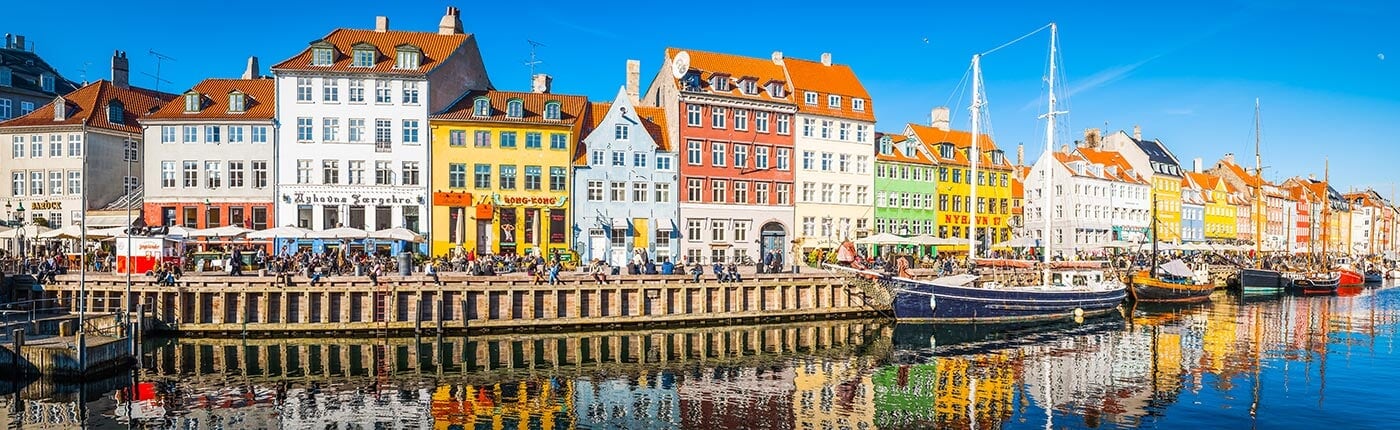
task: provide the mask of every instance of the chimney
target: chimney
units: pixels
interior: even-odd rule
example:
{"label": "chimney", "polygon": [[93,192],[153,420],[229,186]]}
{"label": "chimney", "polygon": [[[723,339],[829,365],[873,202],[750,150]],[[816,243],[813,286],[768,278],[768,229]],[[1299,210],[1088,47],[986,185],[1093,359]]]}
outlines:
{"label": "chimney", "polygon": [[388,18],[385,16],[376,16],[375,21],[375,32],[383,33],[388,31]]}
{"label": "chimney", "polygon": [[1203,160],[1201,157],[1193,158],[1193,171],[1198,174],[1203,172]]}
{"label": "chimney", "polygon": [[1133,138],[1136,140],[1141,140],[1142,138],[1141,129],[1139,125],[1134,125],[1133,130]]}
{"label": "chimney", "polygon": [[21,35],[14,35],[14,48],[22,51],[26,50],[26,46],[25,42],[26,40],[25,36]]}
{"label": "chimney", "polygon": [[241,78],[247,80],[259,78],[259,64],[257,56],[250,56],[247,61],[247,64],[244,72]]}
{"label": "chimney", "polygon": [[1062,144],[1060,148],[1060,153],[1068,154],[1069,152],[1069,146],[1066,144]]}
{"label": "chimney", "polygon": [[931,110],[930,119],[930,126],[937,128],[944,131],[949,131],[949,108],[941,106],[940,107],[936,107]]}
{"label": "chimney", "polygon": [[1024,166],[1024,157],[1025,153],[1024,152],[1025,148],[1023,142],[1022,144],[1018,144],[1017,149],[1016,155],[1017,159],[1017,166]]}
{"label": "chimney", "polygon": [[784,65],[784,57],[782,51],[774,51],[771,56],[772,62],[777,65]]}
{"label": "chimney", "polygon": [[1098,149],[1101,141],[1101,130],[1097,128],[1087,128],[1084,133],[1084,146],[1091,149]]}
{"label": "chimney", "polygon": [[639,60],[628,59],[626,63],[626,92],[632,104],[635,105],[639,103],[640,62]]}
{"label": "chimney", "polygon": [[1227,153],[1222,157],[1222,161],[1226,163],[1233,164],[1235,163],[1234,154],[1232,153]]}
{"label": "chimney", "polygon": [[823,66],[831,66],[832,64],[831,54],[829,53],[822,53],[821,56],[821,62]]}
{"label": "chimney", "polygon": [[129,88],[129,63],[125,52],[118,50],[114,52],[111,63],[111,78],[114,85],[120,88]]}
{"label": "chimney", "polygon": [[552,77],[547,74],[534,74],[532,80],[532,92],[539,94],[549,94],[550,92],[552,81]]}
{"label": "chimney", "polygon": [[67,106],[66,99],[62,96],[57,96],[53,103],[54,109],[54,122],[60,122],[65,121],[67,116],[66,111]]}
{"label": "chimney", "polygon": [[13,37],[10,33],[6,33],[5,36],[5,41],[4,48],[8,49],[12,47],[13,45]]}
{"label": "chimney", "polygon": [[460,17],[460,10],[455,7],[449,6],[446,11],[445,15],[440,20],[438,31],[438,35],[459,35],[464,33],[462,23]]}
{"label": "chimney", "polygon": [[1316,181],[1316,179],[1315,174],[1311,173],[1308,174],[1308,179],[1311,181]]}

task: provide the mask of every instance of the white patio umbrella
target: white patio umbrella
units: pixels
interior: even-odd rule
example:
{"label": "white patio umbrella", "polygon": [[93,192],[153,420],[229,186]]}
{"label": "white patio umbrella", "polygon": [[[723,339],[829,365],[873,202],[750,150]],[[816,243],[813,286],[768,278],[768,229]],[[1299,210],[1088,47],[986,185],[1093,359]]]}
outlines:
{"label": "white patio umbrella", "polygon": [[1121,248],[1125,249],[1130,248],[1134,248],[1139,247],[1137,243],[1121,240],[1114,240],[1100,246],[1103,248]]}
{"label": "white patio umbrella", "polygon": [[423,237],[409,229],[397,227],[375,231],[369,234],[369,237],[374,239],[391,240],[405,241],[417,243],[423,241]]}
{"label": "white patio umbrella", "polygon": [[[80,239],[82,236],[82,230],[80,226],[76,225],[69,225],[62,228],[52,230],[39,234],[37,238],[46,239]],[[90,232],[89,231],[88,238],[101,238],[102,236],[95,235]]]}
{"label": "white patio umbrella", "polygon": [[282,226],[248,233],[244,236],[248,239],[274,239],[278,238],[297,239],[306,238],[310,231],[302,228],[291,226]]}
{"label": "white patio umbrella", "polygon": [[21,235],[28,238],[38,238],[39,235],[49,231],[54,230],[49,228],[30,224],[31,225],[26,225],[21,228],[13,229],[0,232],[0,238],[11,239],[17,238]]}
{"label": "white patio umbrella", "polygon": [[921,245],[939,246],[950,245],[960,245],[966,243],[963,241],[944,238],[928,235],[921,235],[910,238],[910,240]]}
{"label": "white patio umbrella", "polygon": [[180,226],[171,226],[167,228],[166,236],[171,236],[192,237],[191,233],[196,230]]}
{"label": "white patio umbrella", "polygon": [[359,229],[347,227],[341,227],[332,229],[309,232],[305,237],[313,239],[363,239],[369,237],[366,231]]}
{"label": "white patio umbrella", "polygon": [[909,239],[888,233],[881,233],[875,235],[855,240],[855,244],[874,244],[879,245],[888,244],[909,245],[916,244]]}
{"label": "white patio umbrella", "polygon": [[1027,236],[1014,238],[994,245],[993,247],[1024,248],[1038,246],[1039,239]]}
{"label": "white patio umbrella", "polygon": [[111,228],[91,229],[88,230],[88,237],[94,237],[109,238],[124,235],[127,227],[109,227]]}
{"label": "white patio umbrella", "polygon": [[227,226],[190,231],[190,235],[194,237],[221,238],[234,238],[243,236],[254,231],[252,230],[237,226],[231,225]]}

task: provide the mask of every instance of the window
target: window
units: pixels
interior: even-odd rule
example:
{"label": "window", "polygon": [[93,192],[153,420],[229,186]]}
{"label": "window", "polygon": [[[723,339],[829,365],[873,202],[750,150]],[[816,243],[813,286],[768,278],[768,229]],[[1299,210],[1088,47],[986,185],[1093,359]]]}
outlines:
{"label": "window", "polygon": [[25,149],[25,142],[23,136],[12,136],[12,158],[18,159],[24,157]]}
{"label": "window", "polygon": [[241,113],[246,111],[246,95],[238,91],[234,91],[229,94],[228,112],[233,113]]}
{"label": "window", "polygon": [[563,150],[567,149],[567,135],[563,133],[551,133],[551,142],[550,149],[557,150]]}
{"label": "window", "polygon": [[566,171],[564,167],[550,167],[550,184],[549,189],[552,191],[561,191],[566,189],[567,180],[566,177]]}
{"label": "window", "polygon": [[296,91],[297,96],[296,100],[299,102],[312,102],[312,79],[310,78],[300,77],[296,79]]}
{"label": "window", "polygon": [[491,186],[491,166],[488,164],[476,164],[474,167],[474,188],[479,189],[489,189]]}
{"label": "window", "polygon": [[365,68],[374,66],[376,53],[373,49],[353,49],[353,58],[352,67],[360,67]]}
{"label": "window", "polygon": [[860,98],[852,98],[852,109],[856,111],[865,111],[865,100]]}
{"label": "window", "polygon": [[489,98],[482,96],[473,99],[473,116],[484,117],[489,116],[491,111]]}
{"label": "window", "polygon": [[176,167],[174,161],[161,161],[161,186],[164,188],[172,188],[176,186],[177,178]]}
{"label": "window", "polygon": [[408,144],[414,144],[419,143],[419,121],[415,119],[416,120],[403,120],[402,125],[402,129],[403,143]]}
{"label": "window", "polygon": [[744,109],[734,109],[734,130],[741,131],[746,131],[748,128],[748,110]]}
{"label": "window", "polygon": [[810,118],[803,118],[802,124],[801,135],[805,137],[809,137],[813,136],[813,132],[814,128],[815,120]]}
{"label": "window", "polygon": [[654,193],[656,202],[670,202],[670,183],[662,182],[653,184]]}
{"label": "window", "polygon": [[617,202],[626,202],[626,183],[618,181],[613,181],[609,183],[609,200]]}
{"label": "window", "polygon": [[402,161],[402,185],[420,185],[420,169],[418,161]]}
{"label": "window", "polygon": [[407,46],[399,49],[396,53],[396,58],[395,69],[418,69],[420,65],[421,52],[418,51],[416,47]]}
{"label": "window", "polygon": [[[56,158],[63,157],[63,151],[64,147],[62,135],[51,135],[49,142],[49,157]],[[136,157],[131,154],[135,149],[128,147],[127,150],[127,155],[124,161],[137,161]]]}
{"label": "window", "polygon": [[545,120],[561,120],[561,103],[554,101],[550,101],[545,104],[544,114]]}
{"label": "window", "polygon": [[734,202],[742,204],[748,203],[748,182],[744,181],[734,181]]}
{"label": "window", "polygon": [[647,167],[647,154],[639,152],[633,154],[633,167],[643,168]]}
{"label": "window", "polygon": [[777,114],[777,133],[781,135],[786,135],[790,133],[790,115],[786,114]]}
{"label": "window", "polygon": [[25,193],[25,176],[24,172],[12,172],[12,196],[23,196]]}
{"label": "window", "polygon": [[791,196],[791,184],[787,184],[777,184],[776,188],[777,204],[780,205],[786,205],[790,204]]}
{"label": "window", "polygon": [[[0,120],[9,119],[12,117],[12,100],[5,98],[0,98]],[[6,69],[0,69],[0,73],[6,71]]]}
{"label": "window", "polygon": [[697,127],[701,126],[701,107],[698,105],[687,105],[687,126]]}
{"label": "window", "polygon": [[849,139],[850,127],[850,123],[841,122],[838,127],[838,140],[844,141]]}
{"label": "window", "polygon": [[672,163],[672,159],[670,156],[658,155],[656,158],[656,169],[661,170],[669,170],[673,169]]}
{"label": "window", "polygon": [[804,182],[802,185],[802,193],[799,201],[804,202],[815,202],[815,183],[811,182]]}
{"label": "window", "polygon": [[726,108],[716,106],[711,108],[712,128],[718,129],[722,129],[726,128],[727,113]]}
{"label": "window", "polygon": [[712,161],[712,166],[719,167],[725,166],[726,162],[726,145],[723,143],[711,143]]}
{"label": "window", "polygon": [[322,183],[327,185],[338,184],[340,183],[339,176],[340,178],[339,160],[323,160],[323,179]]}
{"label": "window", "polygon": [[71,195],[76,195],[82,193],[82,171],[68,171],[68,193]]}
{"label": "window", "polygon": [[726,202],[727,194],[727,180],[711,179],[712,191],[712,202],[717,203],[721,203]]}
{"label": "window", "polygon": [[338,91],[339,89],[337,80],[330,78],[322,78],[323,102],[339,103]]}
{"label": "window", "polygon": [[748,154],[748,146],[736,144],[734,147],[734,167],[743,168],[747,168]]}
{"label": "window", "polygon": [[528,149],[540,149],[541,147],[542,134],[539,132],[526,132],[526,138],[525,147]]}
{"label": "window", "polygon": [[228,143],[244,143],[244,127],[240,126],[228,126]]}
{"label": "window", "polygon": [[[733,240],[736,242],[742,242],[746,240],[749,223],[746,221],[736,221],[733,222]],[[736,250],[736,254],[743,256],[744,250]]]}
{"label": "window", "polygon": [[517,133],[512,131],[510,132],[501,132],[499,136],[500,140],[499,147],[502,148],[516,148],[517,146],[516,141]]}
{"label": "window", "polygon": [[253,183],[253,188],[259,189],[268,188],[268,180],[269,176],[268,171],[267,161],[252,161]]}
{"label": "window", "polygon": [[489,148],[491,145],[491,132],[483,130],[478,130],[474,132],[474,147],[481,148]]}
{"label": "window", "polygon": [[604,192],[603,187],[603,181],[591,180],[587,182],[587,197],[588,201],[598,202],[603,201]]}
{"label": "window", "polygon": [[62,171],[49,171],[49,195],[63,195],[63,181],[64,177]]}
{"label": "window", "polygon": [[831,138],[831,131],[832,121],[824,120],[820,122],[820,137],[823,139],[827,139]]}
{"label": "window", "polygon": [[856,204],[862,205],[866,205],[868,201],[868,187],[863,185],[856,187]]}
{"label": "window", "polygon": [[377,150],[384,149],[388,149],[392,142],[392,124],[390,119],[375,119],[375,142]]}
{"label": "window", "polygon": [[30,173],[30,194],[33,196],[39,196],[43,195],[44,187],[44,172],[40,171],[36,171]]}
{"label": "window", "polygon": [[206,188],[218,188],[222,186],[221,162],[215,161],[206,161],[205,164]]}
{"label": "window", "polygon": [[205,143],[214,143],[216,144],[221,142],[220,130],[220,126],[204,126]]}
{"label": "window", "polygon": [[351,79],[349,82],[348,101],[352,103],[364,103],[365,99],[365,95],[364,80],[360,79]]}
{"label": "window", "polygon": [[702,202],[702,179],[695,178],[687,179],[687,201],[692,202]]}
{"label": "window", "polygon": [[[687,238],[691,241],[698,241],[701,239],[702,221],[697,219],[690,219],[687,223]],[[695,252],[699,250],[691,250]],[[697,258],[696,256],[691,258]]]}
{"label": "window", "polygon": [[386,80],[376,80],[375,83],[376,104],[387,104],[392,103],[392,94],[390,81]]}
{"label": "window", "polygon": [[[20,108],[19,115],[25,115],[32,112],[35,106],[33,102],[21,101],[20,104]],[[113,117],[118,117],[120,116],[113,115]]]}
{"label": "window", "polygon": [[815,160],[815,153],[812,151],[803,151],[802,155],[801,164],[803,170],[814,170]]}
{"label": "window", "polygon": [[841,108],[841,96],[837,95],[828,95],[828,107],[833,108]]}
{"label": "window", "polygon": [[507,117],[514,118],[523,118],[523,101],[519,99],[512,99],[507,102],[507,108],[506,113]]}
{"label": "window", "polygon": [[840,154],[838,162],[838,171],[845,173],[849,173],[850,169],[850,154]]}
{"label": "window", "polygon": [[[724,220],[711,220],[711,225],[712,241],[724,241],[726,236],[727,224]],[[723,255],[721,252],[715,261],[723,261]]]}
{"label": "window", "polygon": [[601,150],[592,150],[591,153],[591,160],[590,164],[599,166],[604,164],[604,156],[605,152]]}
{"label": "window", "polygon": [[198,112],[201,107],[201,97],[199,93],[193,92],[184,94],[184,112]]}
{"label": "window", "polygon": [[[309,142],[313,140],[312,122],[312,118],[300,117],[297,120],[297,140],[300,142]],[[190,137],[192,127],[186,127],[186,142],[190,142],[192,141]]]}
{"label": "window", "polygon": [[392,162],[390,161],[375,161],[375,185],[394,185]]}
{"label": "window", "polygon": [[338,141],[339,119],[337,118],[323,118],[323,125],[322,142],[334,142]]}
{"label": "window", "polygon": [[516,187],[516,165],[501,165],[499,168],[499,188],[505,190],[514,190]]}
{"label": "window", "polygon": [[616,150],[611,152],[611,166],[625,166],[626,152]]}
{"label": "window", "polygon": [[763,111],[755,112],[755,127],[757,132],[765,133],[769,133],[769,112]]}
{"label": "window", "polygon": [[243,161],[228,161],[228,186],[231,188],[240,188],[244,186],[244,174],[245,174]]}
{"label": "window", "polygon": [[828,172],[832,170],[832,162],[833,154],[828,152],[821,153],[821,171],[828,171]]}
{"label": "window", "polygon": [[[297,169],[297,174],[296,183],[301,184],[307,184],[311,183],[311,160],[302,159],[296,161]],[[186,162],[186,185],[188,188],[189,177],[188,179],[190,167],[187,165],[192,162]]]}
{"label": "window", "polygon": [[251,143],[267,143],[267,127],[263,126],[252,126],[251,129]]}
{"label": "window", "polygon": [[415,81],[406,81],[403,83],[402,94],[402,104],[415,105],[419,103],[419,82]]}
{"label": "window", "polygon": [[647,202],[649,198],[649,183],[643,182],[632,182],[632,200],[635,202]]}
{"label": "window", "polygon": [[847,204],[851,203],[850,198],[851,186],[847,184],[841,184],[839,190],[839,197],[838,202],[843,204]]}
{"label": "window", "polygon": [[448,184],[449,188],[465,188],[466,168],[466,163],[449,163],[448,176]]}
{"label": "window", "polygon": [[524,188],[526,190],[541,190],[542,170],[540,166],[524,166],[525,175]]}
{"label": "window", "polygon": [[769,184],[765,182],[758,182],[754,184],[755,193],[755,204],[764,205],[769,204]]}
{"label": "window", "polygon": [[30,139],[31,141],[31,146],[30,155],[34,158],[42,158],[45,152],[45,148],[43,138],[41,135],[32,135]]}
{"label": "window", "polygon": [[333,62],[333,51],[329,48],[319,47],[313,49],[312,65],[317,66],[330,66]]}
{"label": "window", "polygon": [[348,162],[347,174],[348,184],[359,185],[364,183],[364,161],[360,160],[352,160]]}
{"label": "window", "polygon": [[687,142],[687,161],[689,165],[701,165],[702,163],[701,158],[702,148],[702,143],[699,141],[692,141]]}
{"label": "window", "polygon": [[814,92],[804,92],[804,102],[810,105],[814,105],[818,103],[818,94]]}
{"label": "window", "polygon": [[777,148],[777,169],[781,171],[786,171],[790,169],[789,163],[790,149],[786,148]]}
{"label": "window", "polygon": [[465,130],[449,130],[449,146],[456,147],[465,147]]}

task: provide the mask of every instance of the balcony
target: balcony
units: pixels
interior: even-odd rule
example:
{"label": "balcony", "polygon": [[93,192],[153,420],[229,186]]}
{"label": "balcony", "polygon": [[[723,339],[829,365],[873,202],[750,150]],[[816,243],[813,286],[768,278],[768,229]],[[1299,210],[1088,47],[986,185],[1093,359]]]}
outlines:
{"label": "balcony", "polygon": [[378,139],[375,143],[375,152],[382,153],[388,153],[392,152],[392,141],[385,139]]}

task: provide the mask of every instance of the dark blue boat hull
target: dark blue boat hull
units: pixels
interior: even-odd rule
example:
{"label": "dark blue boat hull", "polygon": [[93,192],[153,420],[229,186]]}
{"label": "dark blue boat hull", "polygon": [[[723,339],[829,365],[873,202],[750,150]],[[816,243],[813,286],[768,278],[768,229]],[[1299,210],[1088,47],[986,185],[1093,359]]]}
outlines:
{"label": "dark blue boat hull", "polygon": [[1005,322],[1048,320],[1097,315],[1117,310],[1128,294],[1126,288],[1098,292],[1044,291],[953,287],[899,279],[888,279],[889,286],[896,292],[893,305],[896,319],[902,322],[982,322],[986,321]]}
{"label": "dark blue boat hull", "polygon": [[1281,273],[1277,271],[1264,269],[1242,268],[1239,274],[1239,283],[1242,288],[1257,288],[1280,289],[1285,288],[1289,283],[1285,281]]}

